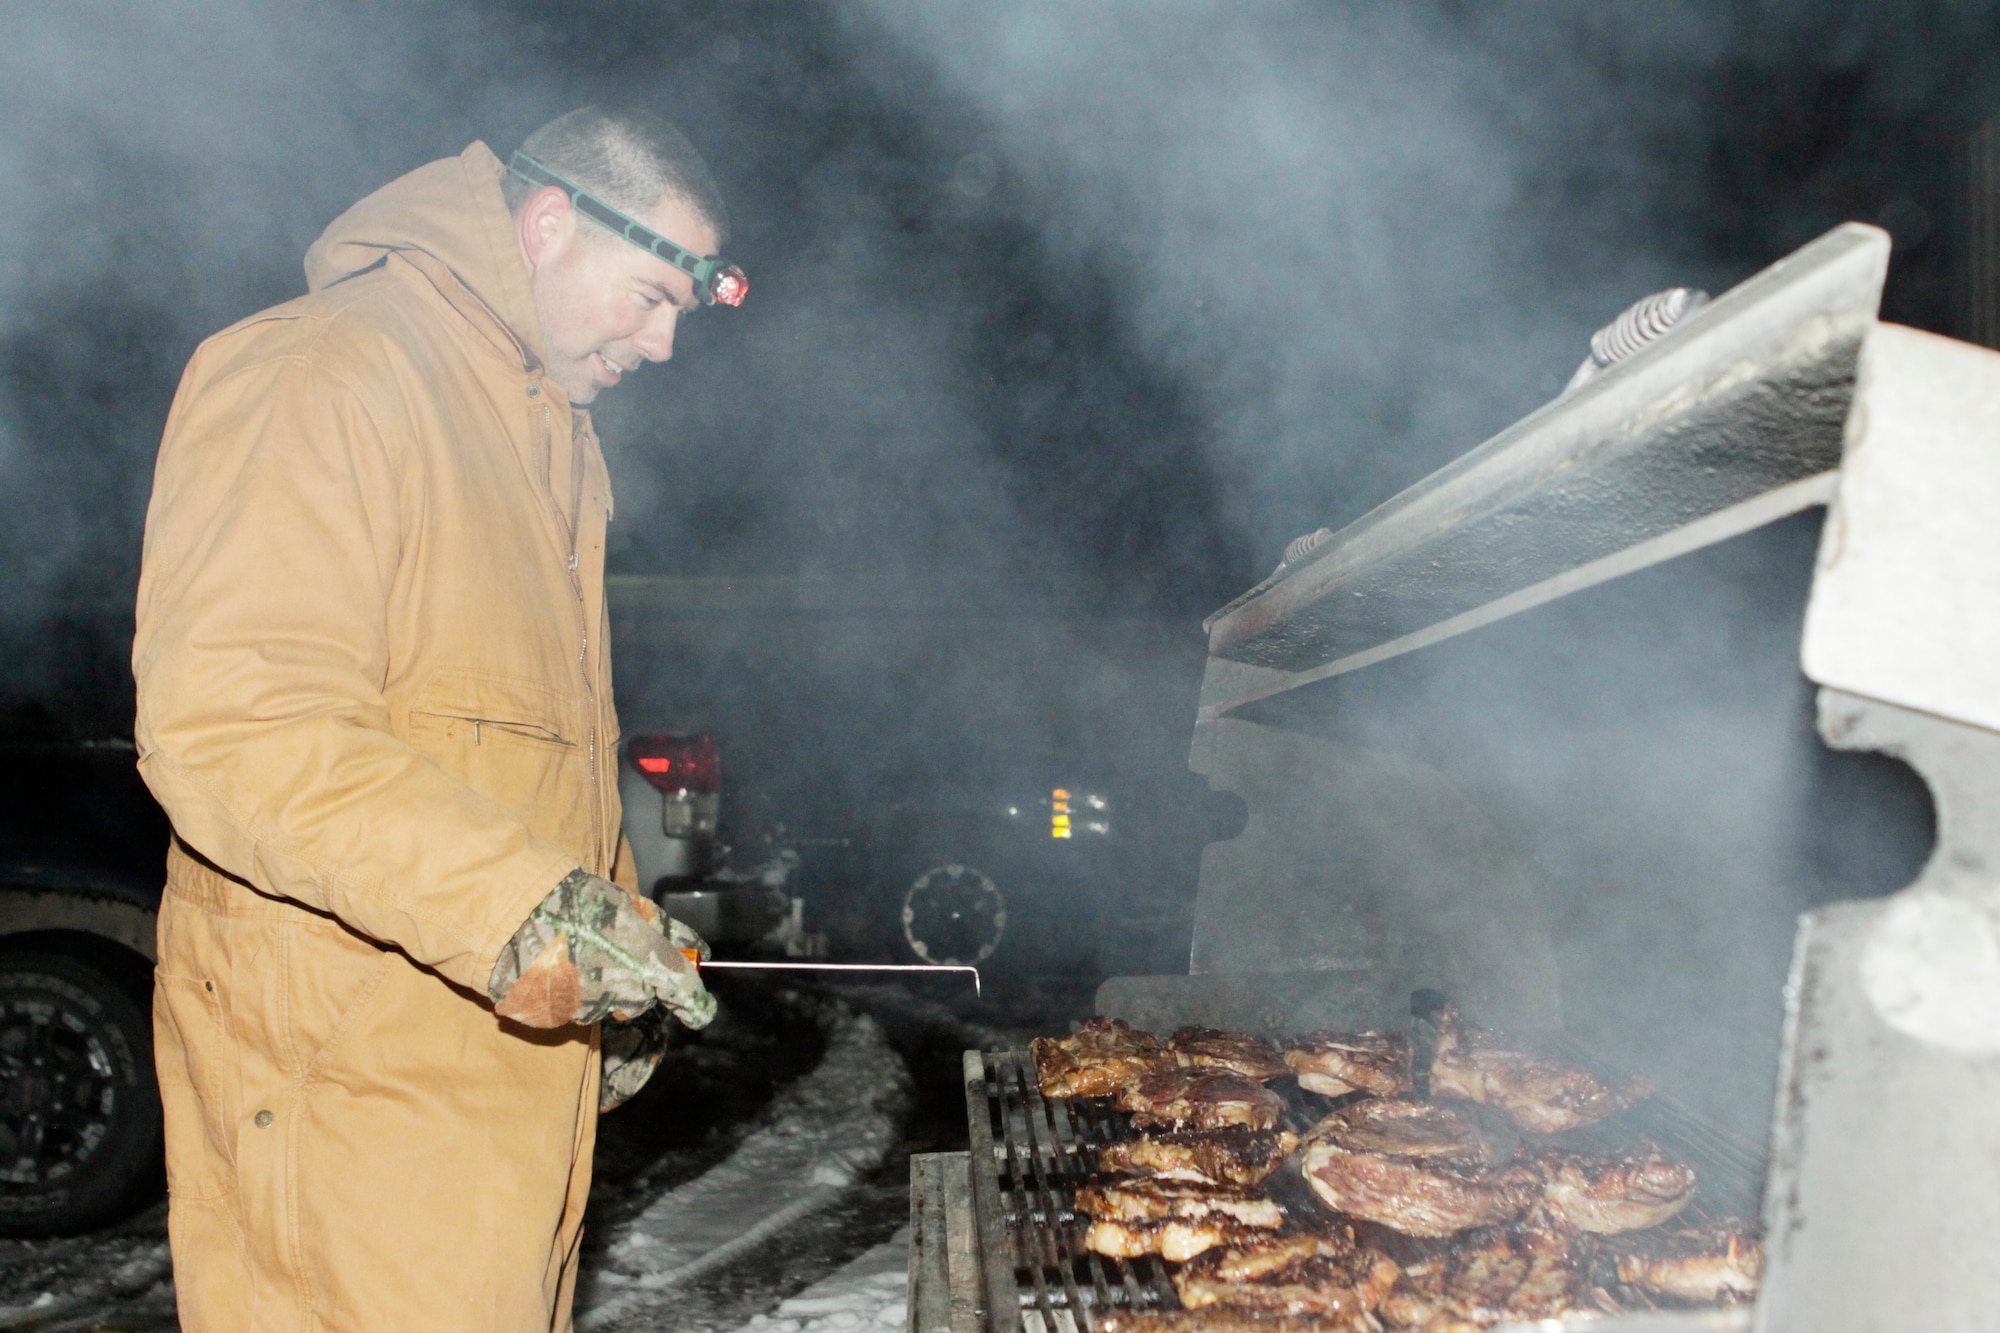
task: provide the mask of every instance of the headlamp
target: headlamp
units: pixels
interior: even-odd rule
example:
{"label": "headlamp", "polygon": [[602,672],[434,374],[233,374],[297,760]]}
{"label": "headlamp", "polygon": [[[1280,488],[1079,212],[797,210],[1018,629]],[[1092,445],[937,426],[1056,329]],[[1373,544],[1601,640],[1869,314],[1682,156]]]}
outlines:
{"label": "headlamp", "polygon": [[516,151],[509,164],[509,171],[537,188],[554,187],[565,191],[573,207],[580,213],[691,276],[702,304],[740,306],[749,291],[748,277],[740,267],[717,256],[699,256],[663,236],[529,156]]}

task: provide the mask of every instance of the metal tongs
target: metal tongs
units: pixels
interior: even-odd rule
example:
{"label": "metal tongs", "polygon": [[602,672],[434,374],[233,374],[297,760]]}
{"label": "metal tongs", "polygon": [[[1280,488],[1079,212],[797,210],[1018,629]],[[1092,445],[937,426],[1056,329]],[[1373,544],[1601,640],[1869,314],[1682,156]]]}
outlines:
{"label": "metal tongs", "polygon": [[1412,1087],[1416,1097],[1428,1099],[1431,1093],[1431,1081],[1443,1016],[1451,1003],[1444,993],[1431,989],[1420,989],[1412,992],[1410,1000],[1411,1023]]}
{"label": "metal tongs", "polygon": [[944,973],[969,973],[973,983],[976,997],[983,997],[978,969],[970,965],[833,963],[803,962],[778,962],[701,960],[697,950],[683,948],[682,953],[699,969],[778,970],[841,971]]}

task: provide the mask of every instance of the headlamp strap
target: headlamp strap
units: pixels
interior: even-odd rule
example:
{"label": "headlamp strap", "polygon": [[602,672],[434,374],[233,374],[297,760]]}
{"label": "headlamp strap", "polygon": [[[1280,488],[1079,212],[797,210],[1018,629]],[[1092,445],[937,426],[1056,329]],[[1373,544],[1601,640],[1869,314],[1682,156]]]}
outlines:
{"label": "headlamp strap", "polygon": [[741,269],[719,256],[699,256],[648,227],[528,155],[516,151],[509,162],[508,171],[538,188],[552,187],[564,190],[575,210],[692,277],[703,304],[715,304],[718,300],[733,306],[740,305],[749,285]]}

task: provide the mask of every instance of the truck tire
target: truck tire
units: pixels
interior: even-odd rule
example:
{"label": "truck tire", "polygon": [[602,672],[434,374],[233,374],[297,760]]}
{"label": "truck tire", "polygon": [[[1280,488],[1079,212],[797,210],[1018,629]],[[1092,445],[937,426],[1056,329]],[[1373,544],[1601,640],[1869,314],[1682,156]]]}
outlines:
{"label": "truck tire", "polygon": [[1007,906],[1005,896],[990,875],[960,859],[950,858],[926,866],[911,879],[900,904],[901,940],[912,956],[927,964],[974,965],[984,963],[992,956],[1007,931]]}
{"label": "truck tire", "polygon": [[161,1107],[153,1070],[150,1019],[117,981],[91,965],[58,953],[0,951],[0,1236],[21,1237],[69,1234],[101,1225],[132,1205],[159,1178],[162,1160]]}

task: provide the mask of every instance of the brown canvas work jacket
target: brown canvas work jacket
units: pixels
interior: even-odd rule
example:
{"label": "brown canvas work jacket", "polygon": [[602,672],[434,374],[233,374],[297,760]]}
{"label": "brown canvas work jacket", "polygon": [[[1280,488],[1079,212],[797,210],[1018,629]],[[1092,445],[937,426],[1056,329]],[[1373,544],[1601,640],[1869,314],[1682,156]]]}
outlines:
{"label": "brown canvas work jacket", "polygon": [[609,482],[589,421],[539,369],[537,320],[493,153],[480,143],[391,183],[338,218],[307,254],[308,293],[207,339],[189,364],[166,426],[147,523],[134,655],[140,771],[173,822],[156,978],[156,1054],[167,1117],[170,1227],[184,1330],[542,1330],[565,1328],[596,1118],[596,1029],[527,1030],[496,1018],[484,990],[501,945],[573,866],[612,876],[619,847],[616,745],[601,581]]}

